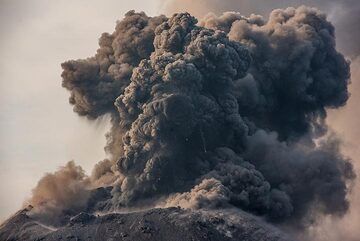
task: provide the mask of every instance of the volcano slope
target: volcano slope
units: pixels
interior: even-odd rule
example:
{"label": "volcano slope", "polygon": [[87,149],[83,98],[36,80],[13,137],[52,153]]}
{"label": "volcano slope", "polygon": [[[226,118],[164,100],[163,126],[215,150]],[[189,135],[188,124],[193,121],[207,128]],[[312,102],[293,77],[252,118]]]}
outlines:
{"label": "volcano slope", "polygon": [[246,213],[231,209],[227,210],[207,211],[193,211],[176,208],[165,208],[126,213],[115,213],[98,216],[83,212],[71,218],[67,224],[57,229],[45,226],[28,216],[31,207],[20,211],[4,223],[0,228],[0,240],[9,241],[27,241],[31,240],[36,241],[80,240],[99,241],[109,240],[154,241],[164,240],[179,241],[241,241],[285,241],[291,239],[277,229],[255,217]]}

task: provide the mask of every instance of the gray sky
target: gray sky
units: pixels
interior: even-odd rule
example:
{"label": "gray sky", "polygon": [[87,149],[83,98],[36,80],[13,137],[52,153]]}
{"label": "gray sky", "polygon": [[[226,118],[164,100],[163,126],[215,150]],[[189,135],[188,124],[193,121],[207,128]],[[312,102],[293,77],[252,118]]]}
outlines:
{"label": "gray sky", "polygon": [[106,120],[95,122],[89,122],[73,113],[68,101],[69,94],[61,86],[61,70],[60,63],[68,59],[89,57],[94,54],[97,48],[97,40],[101,33],[107,31],[112,33],[116,21],[123,16],[125,12],[131,9],[144,10],[150,15],[154,15],[158,6],[155,1],[131,0],[107,0],[103,1],[87,0],[70,1],[66,0],[34,0],[30,1],[12,0],[0,0],[0,54],[0,162],[0,221],[20,207],[41,176],[46,172],[51,172],[68,161],[74,160],[89,172],[94,164],[105,157],[103,149],[105,142],[104,134],[107,129]]}

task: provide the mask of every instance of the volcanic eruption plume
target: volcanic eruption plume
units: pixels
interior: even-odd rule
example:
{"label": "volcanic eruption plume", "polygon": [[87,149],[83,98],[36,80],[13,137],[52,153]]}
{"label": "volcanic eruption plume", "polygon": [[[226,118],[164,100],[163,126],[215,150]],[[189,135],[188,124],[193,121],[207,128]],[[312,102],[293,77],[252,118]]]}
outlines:
{"label": "volcanic eruption plume", "polygon": [[[334,28],[323,13],[315,9],[303,7],[274,10],[267,20],[257,14],[246,17],[236,12],[226,12],[220,16],[210,15],[199,21],[188,13],[178,13],[169,18],[165,16],[148,17],[145,13],[128,12],[117,24],[114,32],[101,34],[99,48],[94,56],[86,59],[65,61],[62,65],[63,87],[70,91],[70,101],[76,113],[92,120],[110,114],[112,127],[107,136],[108,143],[106,147],[109,158],[97,164],[91,176],[84,175],[82,169],[73,163],[43,178],[33,192],[30,202],[34,207],[34,213],[49,221],[49,216],[60,216],[86,210],[89,201],[100,211],[112,211],[142,206],[178,206],[191,209],[215,209],[223,207],[234,207],[265,218],[268,222],[285,223],[298,227],[305,227],[318,215],[343,215],[348,209],[347,196],[349,185],[355,176],[350,160],[341,154],[338,140],[327,128],[325,121],[327,108],[337,108],[345,105],[349,96],[348,87],[350,75],[349,62],[336,50]],[[91,196],[89,189],[106,186],[112,193],[102,195],[100,200]]]}

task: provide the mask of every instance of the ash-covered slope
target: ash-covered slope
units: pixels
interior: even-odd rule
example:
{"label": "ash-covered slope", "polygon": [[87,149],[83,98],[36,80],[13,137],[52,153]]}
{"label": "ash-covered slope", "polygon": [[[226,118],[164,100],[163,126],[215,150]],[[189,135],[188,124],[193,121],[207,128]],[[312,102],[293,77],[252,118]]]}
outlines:
{"label": "ash-covered slope", "polygon": [[34,220],[28,215],[29,209],[25,209],[19,212],[2,225],[0,229],[0,240],[14,241],[29,240],[42,240],[46,241],[65,240],[87,240],[100,241],[107,240],[156,241],[160,240],[183,241],[201,241],[205,240],[220,241],[230,241],[234,240],[251,241],[270,241],[291,240],[275,228],[268,225],[257,218],[246,213],[233,210],[203,211],[191,211],[178,208],[166,208],[164,209],[152,209],[147,211],[143,211],[120,214],[121,213],[115,213],[97,216],[87,213],[81,213],[72,218],[65,226],[55,229],[44,226]]}
{"label": "ash-covered slope", "polygon": [[42,225],[31,218],[27,214],[32,208],[30,205],[29,207],[21,210],[16,213],[2,224],[1,223],[0,230],[0,240],[4,241],[31,240],[36,240],[37,237],[42,237],[51,232],[52,230]]}

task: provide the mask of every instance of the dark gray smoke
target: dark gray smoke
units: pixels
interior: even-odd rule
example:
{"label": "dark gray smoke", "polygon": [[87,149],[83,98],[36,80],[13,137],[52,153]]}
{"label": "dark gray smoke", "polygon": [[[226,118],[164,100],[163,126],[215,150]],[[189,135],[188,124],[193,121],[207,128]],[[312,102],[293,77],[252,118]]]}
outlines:
{"label": "dark gray smoke", "polygon": [[115,158],[122,154],[121,141],[122,133],[118,126],[119,121],[114,104],[115,99],[124,91],[125,87],[129,84],[133,69],[139,64],[142,59],[149,58],[150,54],[154,51],[153,43],[155,27],[166,20],[164,16],[150,18],[143,13],[137,13],[131,11],[126,14],[124,19],[118,22],[113,34],[103,33],[99,40],[99,48],[95,56],[82,60],[73,60],[62,63],[63,73],[62,72],[63,81],[62,85],[72,93],[69,99],[70,104],[74,105],[74,111],[80,115],[93,119],[105,114],[110,114],[112,118],[111,122],[112,126],[111,130],[107,135],[108,144],[105,150]]}
{"label": "dark gray smoke", "polygon": [[224,12],[232,11],[239,12],[243,15],[248,16],[255,13],[267,17],[270,12],[275,9],[291,6],[297,7],[304,5],[317,8],[324,12],[328,13],[330,19],[334,24],[336,28],[338,48],[348,56],[354,57],[360,54],[360,28],[354,28],[360,20],[360,7],[358,0],[265,0],[224,0],[226,1],[218,0],[162,0],[164,11],[168,13],[173,13],[183,11],[187,11],[199,18],[202,18],[210,12],[220,15]]}
{"label": "dark gray smoke", "polygon": [[[356,169],[359,165],[357,150],[359,135],[352,124],[358,122],[358,115],[356,115],[358,94],[359,92],[359,75],[356,71],[359,69],[360,41],[360,28],[356,27],[360,19],[360,5],[358,0],[270,0],[265,1],[261,0],[228,0],[224,1],[218,0],[164,0],[164,10],[168,13],[183,11],[188,11],[196,16],[201,18],[205,16],[210,12],[224,16],[223,12],[228,11],[238,11],[244,15],[249,15],[253,13],[260,14],[266,17],[273,9],[282,8],[289,6],[299,6],[303,4],[317,8],[327,13],[330,20],[335,27],[337,48],[348,57],[352,59],[351,70],[351,83],[349,90],[351,93],[350,103],[348,100],[347,106],[338,110],[329,112],[329,118],[325,121],[339,133],[344,141],[342,145],[344,152],[351,156]],[[359,236],[358,228],[360,221],[359,212],[359,182],[357,179],[356,186],[352,186],[352,191],[349,197],[351,206],[346,216],[342,218],[334,217],[321,218],[320,224],[316,224],[316,228],[311,230],[312,237],[305,240],[357,240]]]}
{"label": "dark gray smoke", "polygon": [[309,131],[310,125],[316,124],[316,120],[321,122],[322,116],[326,115],[324,107],[338,107],[344,105],[348,97],[347,86],[350,75],[349,66],[341,54],[335,50],[334,28],[330,23],[325,21],[325,17],[315,9],[301,7],[297,9],[291,8],[283,10],[273,10],[267,22],[259,16],[252,16],[248,19],[244,19],[238,13],[227,13],[219,17],[209,15],[202,23],[206,27],[228,31],[230,39],[244,44],[249,47],[254,61],[248,79],[239,81],[239,97],[244,99],[238,100],[240,107],[240,114],[257,119],[256,123],[265,129],[274,130],[284,139],[300,136]]}
{"label": "dark gray smoke", "polygon": [[186,208],[210,208],[233,206],[278,222],[291,220],[298,224],[311,218],[314,213],[341,215],[347,211],[348,203],[346,198],[349,183],[354,177],[352,166],[347,158],[340,154],[338,141],[330,136],[324,123],[327,108],[336,108],[344,105],[348,98],[349,64],[335,48],[334,28],[324,14],[315,9],[301,7],[273,11],[268,21],[259,16],[244,17],[237,13],[226,13],[219,17],[211,15],[199,23],[188,13],[175,14],[171,17],[148,17],[143,13],[130,12],[119,22],[113,34],[103,34],[99,42],[100,47],[95,56],[84,60],[68,61],[63,64],[63,86],[71,92],[70,102],[78,114],[94,119],[106,114],[112,115],[112,128],[108,136],[108,150],[112,158],[99,164],[90,179],[97,186],[104,180],[104,185],[113,185],[111,208],[130,207],[150,199],[165,206],[179,205]]}
{"label": "dark gray smoke", "polygon": [[84,60],[74,60],[68,61],[62,64],[63,71],[62,75],[63,79],[63,86],[71,92],[71,96],[69,101],[74,107],[74,111],[81,115],[91,118],[96,118],[104,114],[115,111],[114,101],[124,90],[129,83],[133,68],[137,66],[142,59],[148,58],[154,49],[152,42],[154,38],[154,29],[165,19],[161,16],[153,18],[148,17],[143,13],[136,13],[132,11],[126,14],[124,19],[118,23],[113,34],[103,33],[99,40],[99,48],[95,56]]}

